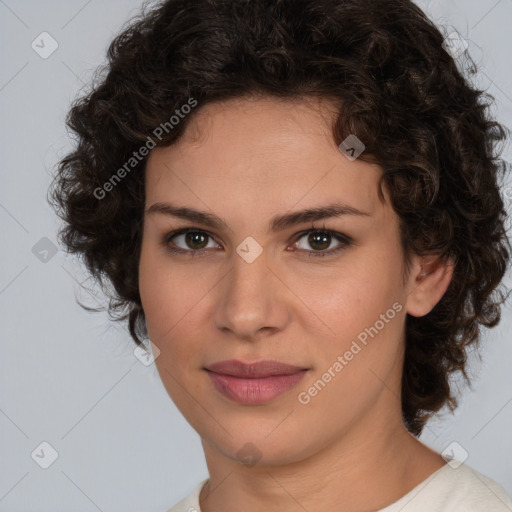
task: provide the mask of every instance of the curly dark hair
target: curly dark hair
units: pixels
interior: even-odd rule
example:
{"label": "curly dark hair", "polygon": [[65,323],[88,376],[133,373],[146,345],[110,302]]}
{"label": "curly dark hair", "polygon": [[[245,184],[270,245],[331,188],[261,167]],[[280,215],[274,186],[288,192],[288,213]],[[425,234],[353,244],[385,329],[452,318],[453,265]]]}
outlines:
{"label": "curly dark hair", "polygon": [[[150,139],[155,146],[169,146],[179,139],[197,110],[209,102],[257,94],[278,98],[321,97],[332,99],[339,114],[331,129],[336,145],[353,133],[367,146],[360,159],[379,164],[383,170],[379,188],[386,186],[399,219],[406,268],[412,254],[432,254],[455,262],[452,280],[444,296],[426,317],[406,316],[406,344],[401,397],[404,422],[409,431],[418,437],[429,417],[445,405],[453,411],[458,402],[450,386],[450,376],[459,371],[469,383],[466,371],[467,348],[480,342],[480,326],[493,327],[500,321],[500,307],[507,298],[499,286],[509,263],[510,246],[504,225],[507,215],[498,180],[506,169],[498,148],[510,133],[488,113],[493,97],[473,86],[459,62],[475,62],[466,54],[456,62],[444,47],[442,31],[410,0],[168,0],[152,6],[145,5],[108,47],[108,64],[100,68],[88,91],[75,101],[67,116],[67,125],[76,135],[76,148],[61,160],[48,199],[65,223],[58,236],[69,252],[79,254],[92,276],[103,286],[110,285],[108,311],[114,320],[127,320],[132,338],[139,345],[148,334],[137,281],[145,197],[144,173],[147,156],[141,158],[138,152]],[[175,124],[168,120],[192,99],[199,105]]]}

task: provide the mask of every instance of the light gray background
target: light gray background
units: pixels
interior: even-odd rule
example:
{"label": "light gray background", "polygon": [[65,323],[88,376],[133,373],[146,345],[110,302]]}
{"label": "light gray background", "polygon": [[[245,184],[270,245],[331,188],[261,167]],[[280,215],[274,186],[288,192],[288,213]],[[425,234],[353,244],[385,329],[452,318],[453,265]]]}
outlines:
{"label": "light gray background", "polygon": [[[75,293],[87,300],[87,293],[80,293],[78,284],[88,277],[61,251],[42,263],[31,250],[44,236],[56,243],[57,220],[44,199],[54,165],[72,146],[63,122],[70,103],[104,58],[106,47],[125,21],[139,10],[140,0],[90,0],[46,1],[0,0],[1,51],[0,100],[2,114],[0,216],[2,239],[2,263],[0,267],[1,358],[0,451],[0,511],[164,511],[194,488],[207,473],[199,438],[176,409],[163,388],[154,365],[146,367],[133,356],[134,345],[123,327],[109,323],[105,313],[88,314],[76,304]],[[512,314],[508,303],[500,325],[484,335],[483,363],[473,364],[473,390],[467,389],[455,415],[446,414],[429,425],[421,439],[440,452],[455,440],[469,453],[466,463],[497,481],[512,495],[512,345],[510,337]],[[418,2],[448,34],[455,28],[469,42],[469,50],[481,68],[479,84],[495,96],[498,120],[512,126],[512,75],[510,64],[512,1],[504,0],[422,1]],[[48,31],[60,47],[45,60],[31,48],[31,43],[42,31]],[[30,455],[45,440],[59,453],[56,461],[44,471]],[[506,188],[506,196],[512,198],[512,188]],[[510,161],[510,147],[503,156]]]}

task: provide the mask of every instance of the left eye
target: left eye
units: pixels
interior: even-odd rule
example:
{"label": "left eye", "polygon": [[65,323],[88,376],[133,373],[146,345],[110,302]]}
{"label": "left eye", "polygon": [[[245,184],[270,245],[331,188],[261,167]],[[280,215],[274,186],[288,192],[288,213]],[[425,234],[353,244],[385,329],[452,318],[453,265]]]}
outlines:
{"label": "left eye", "polygon": [[[295,243],[300,250],[304,250],[310,252],[309,256],[326,256],[337,252],[346,247],[351,245],[351,240],[346,236],[336,232],[321,230],[310,230],[300,236]],[[307,242],[303,245],[308,245],[313,248],[313,252],[309,250],[308,247],[300,246],[300,242],[303,238]],[[327,250],[335,240],[338,242],[338,246],[329,250]]]}

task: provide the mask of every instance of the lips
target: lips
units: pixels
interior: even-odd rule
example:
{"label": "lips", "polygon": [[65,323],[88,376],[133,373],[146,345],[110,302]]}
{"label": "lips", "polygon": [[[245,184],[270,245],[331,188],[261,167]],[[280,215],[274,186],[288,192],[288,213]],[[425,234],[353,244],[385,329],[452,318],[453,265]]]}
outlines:
{"label": "lips", "polygon": [[229,399],[236,402],[246,404],[260,404],[267,403],[296,385],[304,376],[308,369],[271,360],[260,361],[253,363],[246,363],[236,360],[230,360],[212,364],[205,368],[216,390]]}
{"label": "lips", "polygon": [[207,369],[216,373],[238,377],[253,378],[259,378],[280,375],[288,375],[296,373],[304,369],[300,367],[282,363],[278,361],[266,360],[253,363],[246,363],[236,360],[227,360],[209,365]]}

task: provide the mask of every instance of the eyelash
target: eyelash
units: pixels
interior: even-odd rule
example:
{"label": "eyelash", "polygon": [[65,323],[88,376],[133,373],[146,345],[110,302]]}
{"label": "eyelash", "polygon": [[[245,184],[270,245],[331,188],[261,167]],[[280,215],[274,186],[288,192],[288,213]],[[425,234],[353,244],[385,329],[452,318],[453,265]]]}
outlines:
{"label": "eyelash", "polygon": [[[314,228],[298,233],[294,239],[293,243],[297,242],[306,235],[313,233],[324,234],[329,235],[341,243],[337,248],[326,251],[307,251],[309,257],[321,257],[332,256],[351,246],[353,242],[351,238],[340,233],[322,228]],[[173,238],[181,234],[194,233],[198,233],[205,234],[208,238],[213,239],[212,235],[206,231],[200,229],[190,228],[184,228],[179,230],[173,231],[165,235],[162,241],[163,246],[170,252],[176,254],[190,254],[192,257],[197,256],[205,256],[208,249],[192,250],[194,249],[184,249],[172,247],[169,244]],[[299,249],[299,251],[303,251],[303,249]]]}

